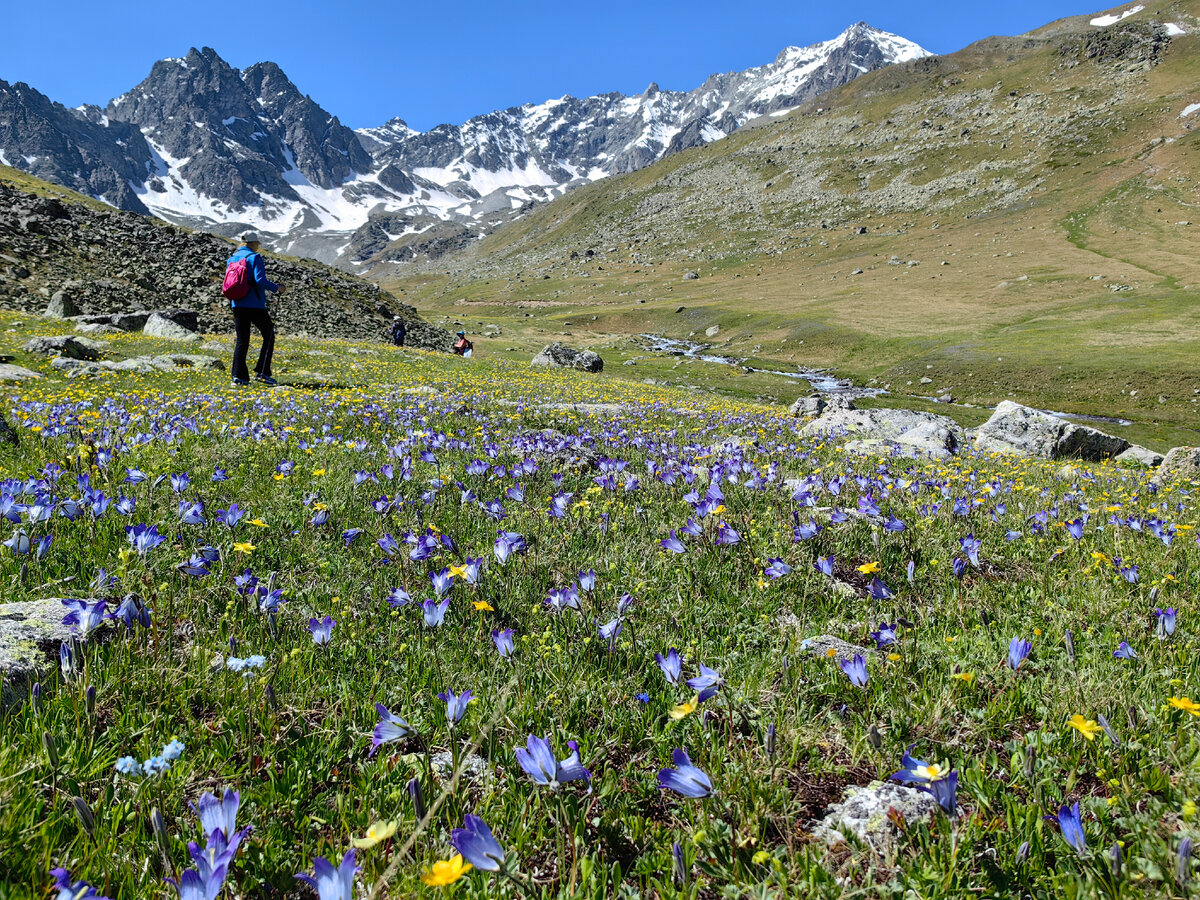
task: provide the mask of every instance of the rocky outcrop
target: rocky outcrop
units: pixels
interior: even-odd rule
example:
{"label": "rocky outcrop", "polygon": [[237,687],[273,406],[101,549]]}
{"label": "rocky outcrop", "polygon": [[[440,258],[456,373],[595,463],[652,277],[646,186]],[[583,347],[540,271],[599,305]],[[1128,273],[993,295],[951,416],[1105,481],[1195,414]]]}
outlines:
{"label": "rocky outcrop", "polygon": [[6,363],[0,363],[0,383],[20,382],[27,380],[33,380],[41,378],[41,374],[17,365]]}
{"label": "rocky outcrop", "polygon": [[852,410],[856,408],[852,397],[835,394],[828,394],[816,393],[809,396],[798,398],[789,408],[789,414],[797,418],[807,418],[819,416],[829,410]]}
{"label": "rocky outcrop", "polygon": [[[235,248],[230,242],[212,235],[193,233],[130,213],[98,210],[83,204],[31,195],[0,181],[0,245],[11,266],[0,269],[0,307],[41,315],[54,294],[70,287],[70,298],[80,313],[79,323],[108,325],[126,331],[142,331],[153,311],[193,310],[190,323],[173,314],[165,316],[188,329],[208,333],[232,333],[232,315],[220,289],[226,261]],[[408,327],[407,345],[423,349],[450,350],[452,336],[422,320],[415,309],[364,280],[317,263],[267,256],[267,273],[273,281],[287,286],[286,294],[268,302],[280,333],[342,338],[386,340],[393,314],[402,316]]]}
{"label": "rocky outcrop", "polygon": [[1189,480],[1200,479],[1200,447],[1181,446],[1171,449],[1162,462],[1154,479],[1160,483],[1175,480]]}
{"label": "rocky outcrop", "polygon": [[204,369],[225,370],[225,364],[220,358],[210,356],[186,354],[166,354],[158,356],[140,356],[118,361],[103,361],[89,362],[67,358],[59,358],[52,361],[51,365],[57,370],[63,372],[70,378],[90,377],[117,372],[144,374],[153,374],[159,372],[171,372],[183,369]]}
{"label": "rocky outcrop", "polygon": [[900,822],[909,827],[933,816],[938,809],[938,803],[930,794],[915,788],[889,782],[874,781],[865,786],[852,786],[846,789],[843,800],[829,807],[826,814],[813,829],[813,835],[832,847],[845,841],[845,834],[851,835],[881,855],[886,855],[894,848],[901,831]]}
{"label": "rocky outcrop", "polygon": [[531,365],[570,368],[593,373],[602,371],[604,363],[602,358],[594,352],[589,350],[579,351],[556,342],[546,346],[540,353],[531,360]]}
{"label": "rocky outcrop", "polygon": [[65,613],[63,602],[57,598],[0,604],[0,678],[4,683],[4,699],[7,704],[14,699],[10,686],[13,682],[21,683],[29,681],[57,663],[52,661],[59,644],[70,636],[70,628],[62,623]]}
{"label": "rocky outcrop", "polygon": [[1130,447],[1128,441],[1010,401],[1004,401],[998,405],[990,419],[978,428],[975,435],[975,448],[983,453],[998,452],[1046,458],[1076,458],[1088,461],[1099,461],[1118,455]]}
{"label": "rocky outcrop", "polygon": [[142,332],[148,336],[174,340],[197,341],[201,338],[195,331],[187,328],[175,320],[162,313],[154,312],[149,316]]}
{"label": "rocky outcrop", "polygon": [[43,354],[77,360],[100,360],[103,354],[103,345],[85,338],[68,335],[59,335],[55,336],[41,336],[30,339],[24,346],[26,352]]}
{"label": "rocky outcrop", "polygon": [[801,430],[803,436],[850,437],[850,449],[865,451],[897,451],[910,455],[921,455],[936,459],[945,459],[955,455],[965,442],[965,431],[950,418],[912,410],[894,409],[879,409],[859,410],[834,409],[828,410]]}
{"label": "rocky outcrop", "polygon": [[1115,457],[1116,461],[1123,464],[1148,468],[1158,467],[1164,460],[1163,455],[1139,445],[1132,445]]}

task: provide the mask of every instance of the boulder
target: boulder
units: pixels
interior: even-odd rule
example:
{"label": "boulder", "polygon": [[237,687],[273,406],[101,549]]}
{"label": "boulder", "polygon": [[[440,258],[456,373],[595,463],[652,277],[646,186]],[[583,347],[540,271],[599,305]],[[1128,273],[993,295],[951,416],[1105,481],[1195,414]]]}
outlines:
{"label": "boulder", "polygon": [[81,312],[75,300],[75,292],[78,286],[78,282],[67,282],[64,287],[54,293],[43,315],[45,318],[64,319],[76,316]]}
{"label": "boulder", "polygon": [[150,315],[155,315],[173,322],[186,330],[196,332],[199,328],[199,317],[197,312],[181,308],[168,308],[153,311]]}
{"label": "boulder", "polygon": [[150,313],[142,332],[148,336],[174,340],[200,340],[200,336],[193,330],[187,328],[172,319],[166,317],[158,312]]}
{"label": "boulder", "polygon": [[66,611],[60,599],[42,599],[38,600],[0,604],[0,678],[4,683],[6,704],[15,698],[8,693],[12,682],[25,682],[35,680],[41,673],[56,664],[55,658],[59,644],[70,636],[70,628],[62,624]]}
{"label": "boulder", "polygon": [[593,373],[602,371],[604,363],[601,357],[593,351],[587,350],[579,351],[556,342],[548,345],[531,361],[531,365],[570,368]]}
{"label": "boulder", "polygon": [[1047,458],[1077,458],[1090,461],[1099,461],[1119,454],[1130,447],[1125,440],[1010,401],[1004,401],[997,406],[992,416],[976,430],[975,446],[978,451],[1005,453]]}
{"label": "boulder", "polygon": [[930,794],[909,786],[889,782],[873,781],[865,786],[851,786],[846,789],[842,801],[829,807],[826,814],[813,828],[812,834],[831,847],[844,843],[846,835],[852,835],[880,855],[889,855],[894,848],[902,829],[897,820],[907,826],[932,817],[940,807]]}
{"label": "boulder", "polygon": [[1163,455],[1139,445],[1132,445],[1115,457],[1116,461],[1124,464],[1149,468],[1158,467],[1164,460]]}
{"label": "boulder", "polygon": [[713,325],[708,327],[705,331],[705,335],[710,338],[715,337],[720,333],[720,325]]}
{"label": "boulder", "polygon": [[103,345],[86,339],[68,335],[42,336],[33,338],[26,343],[24,349],[31,353],[39,353],[79,360],[99,360],[102,355]]}
{"label": "boulder", "polygon": [[151,313],[144,311],[137,311],[111,315],[109,324],[123,331],[132,332],[142,331],[150,317]]}
{"label": "boulder", "polygon": [[0,363],[0,383],[15,382],[38,379],[43,376],[39,373],[17,365],[6,363]]}
{"label": "boulder", "polygon": [[798,418],[816,417],[821,415],[828,410],[852,410],[856,408],[852,398],[844,395],[815,393],[809,396],[797,399],[788,410],[791,415]]}
{"label": "boulder", "polygon": [[100,335],[117,334],[122,333],[122,330],[110,324],[98,323],[88,323],[80,322],[75,327],[76,333],[87,335]]}
{"label": "boulder", "polygon": [[168,371],[180,368],[189,368],[223,370],[226,364],[220,359],[212,356],[185,354],[168,354],[149,358],[149,362],[158,368]]}
{"label": "boulder", "polygon": [[61,357],[52,360],[51,364],[53,368],[64,373],[69,378],[92,377],[108,373],[120,372],[140,374],[152,374],[161,370],[147,357],[137,357],[116,362],[108,361],[85,361]]}
{"label": "boulder", "polygon": [[957,453],[965,441],[965,431],[950,418],[917,411],[900,409],[829,409],[801,430],[802,436],[849,436],[854,440],[856,449],[889,450],[893,448],[910,455],[921,455],[936,459],[947,459]]}
{"label": "boulder", "polygon": [[1192,447],[1185,446],[1174,448],[1167,453],[1160,466],[1155,476],[1155,481],[1164,482],[1172,480],[1191,480],[1200,478],[1200,447]]}

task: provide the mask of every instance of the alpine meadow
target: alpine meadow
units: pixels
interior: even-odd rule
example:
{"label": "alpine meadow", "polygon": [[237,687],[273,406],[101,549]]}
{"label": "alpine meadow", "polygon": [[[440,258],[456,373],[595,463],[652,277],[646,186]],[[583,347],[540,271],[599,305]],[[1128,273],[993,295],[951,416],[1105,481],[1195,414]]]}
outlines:
{"label": "alpine meadow", "polygon": [[0,900],[511,898],[1185,898],[1196,894],[1200,812],[1200,0],[1095,11],[942,55],[860,21],[833,38],[691,87],[533,102],[421,132],[395,116],[379,127],[349,128],[267,60],[239,70],[209,46],[156,62],[144,81],[102,106],[65,107],[23,82],[0,81],[0,854]]}

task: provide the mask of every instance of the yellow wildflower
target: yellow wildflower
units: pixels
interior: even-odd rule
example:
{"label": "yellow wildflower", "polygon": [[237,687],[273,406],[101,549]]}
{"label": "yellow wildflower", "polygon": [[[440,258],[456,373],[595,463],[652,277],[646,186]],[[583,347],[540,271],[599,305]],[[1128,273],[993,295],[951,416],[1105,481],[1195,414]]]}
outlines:
{"label": "yellow wildflower", "polygon": [[233,544],[233,551],[240,553],[249,553],[256,549],[252,543],[248,542],[242,542]]}
{"label": "yellow wildflower", "polygon": [[1200,705],[1186,697],[1170,697],[1168,703],[1173,707],[1185,711],[1194,716],[1200,716]]}
{"label": "yellow wildflower", "polygon": [[368,849],[393,836],[397,829],[397,820],[379,821],[372,824],[363,838],[355,838],[350,841],[354,847],[361,849]]}
{"label": "yellow wildflower", "polygon": [[873,561],[857,567],[858,571],[864,574],[874,574],[880,572],[880,563],[876,561]]}
{"label": "yellow wildflower", "polygon": [[966,672],[960,672],[952,675],[952,678],[970,684],[976,679],[974,673]]}
{"label": "yellow wildflower", "polygon": [[422,875],[422,881],[426,884],[432,886],[447,886],[456,882],[472,868],[471,864],[466,862],[461,855],[456,855],[448,860],[440,860],[435,862],[429,871]]}
{"label": "yellow wildflower", "polygon": [[475,610],[483,612],[486,611],[494,611],[493,607],[486,601],[475,601],[473,604]]}
{"label": "yellow wildflower", "polygon": [[698,708],[699,699],[698,695],[694,695],[692,699],[669,710],[669,716],[673,719],[679,721],[692,713]]}
{"label": "yellow wildflower", "polygon": [[1085,719],[1081,714],[1075,714],[1069,719],[1067,724],[1081,733],[1088,741],[1092,741],[1103,729],[1098,725],[1096,721]]}

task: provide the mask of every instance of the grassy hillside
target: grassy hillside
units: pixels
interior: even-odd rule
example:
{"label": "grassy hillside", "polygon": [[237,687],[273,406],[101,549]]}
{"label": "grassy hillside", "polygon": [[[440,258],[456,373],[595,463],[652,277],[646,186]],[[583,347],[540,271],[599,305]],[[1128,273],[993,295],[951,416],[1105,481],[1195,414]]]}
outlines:
{"label": "grassy hillside", "polygon": [[[602,349],[611,365],[640,355],[626,336],[649,331],[683,338],[717,325],[716,351],[789,365],[823,366],[915,396],[950,390],[959,400],[988,405],[1008,396],[1058,409],[1111,414],[1186,430],[1196,419],[1200,344],[1200,115],[1180,116],[1200,95],[1200,3],[1190,0],[1145,10],[1103,30],[1088,24],[1090,15],[1059,21],[1020,38],[989,38],[956,54],[873,72],[795,112],[635,173],[584,187],[500,230],[435,270],[376,272],[384,284],[428,313],[480,332],[482,323],[498,325],[503,336],[480,349],[525,354],[553,337]],[[803,386],[760,378],[746,391],[724,366],[688,365],[687,379],[784,402]],[[661,364],[642,359],[621,373],[642,378]]]}

